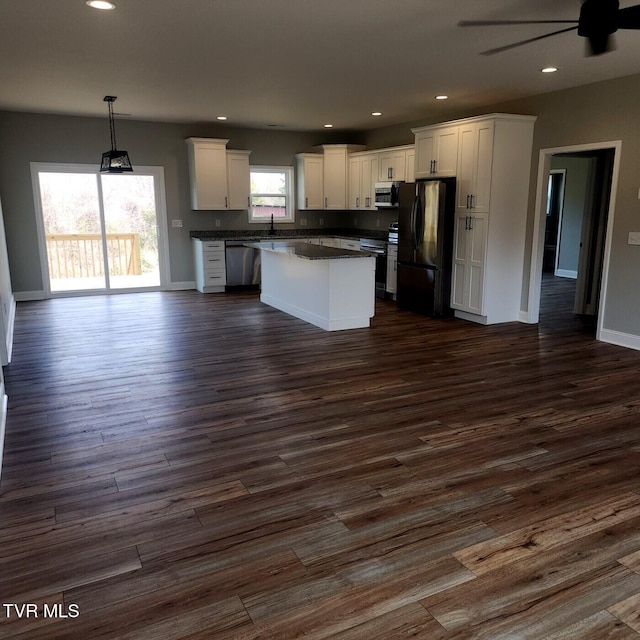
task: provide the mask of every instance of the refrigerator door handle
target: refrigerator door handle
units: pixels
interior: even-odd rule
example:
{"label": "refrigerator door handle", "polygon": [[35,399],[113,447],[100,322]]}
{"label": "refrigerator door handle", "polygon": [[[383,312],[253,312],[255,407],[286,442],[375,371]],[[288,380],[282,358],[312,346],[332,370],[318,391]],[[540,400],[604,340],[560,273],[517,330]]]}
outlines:
{"label": "refrigerator door handle", "polygon": [[410,224],[411,234],[411,244],[413,251],[417,248],[416,225],[416,221],[417,213],[420,201],[420,198],[418,194],[416,194],[413,204],[411,212]]}

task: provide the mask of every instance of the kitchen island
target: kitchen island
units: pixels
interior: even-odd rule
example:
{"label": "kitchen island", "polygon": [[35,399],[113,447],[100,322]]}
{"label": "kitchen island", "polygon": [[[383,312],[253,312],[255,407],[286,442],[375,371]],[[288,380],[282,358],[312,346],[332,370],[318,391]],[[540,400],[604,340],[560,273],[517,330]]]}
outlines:
{"label": "kitchen island", "polygon": [[261,302],[328,331],[369,327],[375,310],[375,258],[363,252],[292,241],[266,241],[245,243],[261,250]]}

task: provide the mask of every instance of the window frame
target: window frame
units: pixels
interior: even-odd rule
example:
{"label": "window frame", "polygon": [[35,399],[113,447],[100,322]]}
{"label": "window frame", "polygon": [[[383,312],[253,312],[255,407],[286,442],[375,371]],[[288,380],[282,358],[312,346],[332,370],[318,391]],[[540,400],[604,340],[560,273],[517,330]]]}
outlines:
{"label": "window frame", "polygon": [[[258,165],[250,165],[250,177],[252,172],[269,173],[283,173],[285,176],[285,201],[286,217],[282,218],[274,218],[274,224],[295,223],[294,171],[292,166]],[[262,196],[266,197],[275,196],[283,196],[283,194],[267,193],[253,193],[250,186],[248,217],[248,223],[269,224],[271,219],[258,218],[254,218],[252,213],[253,209],[252,200],[254,196]]]}

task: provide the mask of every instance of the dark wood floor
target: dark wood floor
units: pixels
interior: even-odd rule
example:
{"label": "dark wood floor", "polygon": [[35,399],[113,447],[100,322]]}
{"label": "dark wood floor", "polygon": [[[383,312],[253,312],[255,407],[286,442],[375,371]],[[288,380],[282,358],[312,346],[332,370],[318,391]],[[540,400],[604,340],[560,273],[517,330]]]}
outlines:
{"label": "dark wood floor", "polygon": [[[254,293],[205,296],[192,291],[53,300],[18,304],[13,362],[4,372],[10,401],[0,499],[0,591],[2,603],[34,604],[39,617],[17,618],[13,607],[0,609],[0,638],[172,640],[266,638],[565,640],[640,639],[640,353],[597,342],[585,322],[544,309],[541,324],[484,327],[453,319],[433,320],[397,310],[392,302],[379,302],[372,328],[330,334],[260,304]],[[57,602],[68,618],[43,616]]]}

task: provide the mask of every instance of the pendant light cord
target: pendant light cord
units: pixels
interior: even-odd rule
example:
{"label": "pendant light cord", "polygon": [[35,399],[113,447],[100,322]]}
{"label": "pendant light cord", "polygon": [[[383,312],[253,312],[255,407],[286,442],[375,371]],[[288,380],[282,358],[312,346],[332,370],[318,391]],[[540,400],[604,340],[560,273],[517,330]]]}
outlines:
{"label": "pendant light cord", "polygon": [[111,143],[112,151],[116,150],[116,138],[114,121],[113,110],[113,101],[108,101],[109,120],[110,128]]}

